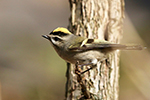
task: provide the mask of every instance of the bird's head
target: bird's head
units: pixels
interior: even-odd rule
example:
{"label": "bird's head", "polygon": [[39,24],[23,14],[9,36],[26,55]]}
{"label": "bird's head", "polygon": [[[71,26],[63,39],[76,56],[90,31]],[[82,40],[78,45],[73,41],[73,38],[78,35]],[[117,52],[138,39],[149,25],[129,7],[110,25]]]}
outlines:
{"label": "bird's head", "polygon": [[47,39],[51,42],[54,47],[60,47],[64,46],[65,43],[69,42],[70,37],[72,34],[68,29],[61,27],[59,27],[57,28],[51,32],[50,31],[49,35],[43,35],[41,36]]}

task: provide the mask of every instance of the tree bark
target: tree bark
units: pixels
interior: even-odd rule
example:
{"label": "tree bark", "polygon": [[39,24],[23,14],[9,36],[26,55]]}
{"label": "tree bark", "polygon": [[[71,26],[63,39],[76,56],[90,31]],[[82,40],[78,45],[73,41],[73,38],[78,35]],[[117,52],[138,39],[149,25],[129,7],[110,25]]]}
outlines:
{"label": "tree bark", "polygon": [[[96,38],[109,41],[115,43],[119,43],[122,35],[122,26],[124,15],[124,0],[69,0],[70,4],[71,13],[69,26],[69,30],[74,34],[89,38]],[[118,100],[119,84],[119,65],[118,67],[119,59],[119,51],[116,51],[108,55],[107,59],[105,61],[101,61],[97,63],[97,67],[87,72],[82,75],[77,74],[75,70],[77,70],[77,66],[70,64],[68,64],[66,76],[67,77],[66,88],[66,100],[81,100],[85,99],[100,100]],[[85,70],[89,68],[89,66],[84,66],[82,70]]]}

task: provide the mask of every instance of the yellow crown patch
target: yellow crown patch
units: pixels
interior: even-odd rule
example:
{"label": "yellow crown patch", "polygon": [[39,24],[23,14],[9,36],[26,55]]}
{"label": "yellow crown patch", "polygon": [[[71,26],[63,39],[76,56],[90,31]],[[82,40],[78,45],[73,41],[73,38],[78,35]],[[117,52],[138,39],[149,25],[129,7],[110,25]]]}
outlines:
{"label": "yellow crown patch", "polygon": [[56,28],[53,32],[62,32],[70,34],[72,34],[68,29],[61,27]]}

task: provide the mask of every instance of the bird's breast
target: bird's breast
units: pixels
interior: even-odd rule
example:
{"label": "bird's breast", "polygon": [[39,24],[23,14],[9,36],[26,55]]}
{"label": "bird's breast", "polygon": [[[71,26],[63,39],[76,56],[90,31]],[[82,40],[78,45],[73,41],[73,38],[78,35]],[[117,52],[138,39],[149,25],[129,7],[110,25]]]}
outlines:
{"label": "bird's breast", "polygon": [[70,63],[75,64],[76,64],[78,60],[79,64],[86,64],[90,63],[95,59],[101,60],[104,59],[105,55],[99,51],[93,50],[89,50],[91,51],[79,52],[62,52],[58,55],[66,61]]}

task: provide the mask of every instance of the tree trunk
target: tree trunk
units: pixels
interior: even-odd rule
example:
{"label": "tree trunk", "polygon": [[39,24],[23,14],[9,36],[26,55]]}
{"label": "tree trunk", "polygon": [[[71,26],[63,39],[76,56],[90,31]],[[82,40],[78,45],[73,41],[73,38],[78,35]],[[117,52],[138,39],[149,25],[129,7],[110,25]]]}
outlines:
{"label": "tree trunk", "polygon": [[[109,41],[115,43],[119,43],[122,33],[122,26],[124,14],[124,0],[69,0],[70,4],[71,14],[69,26],[69,30],[74,34],[89,38],[96,38]],[[94,68],[87,72],[82,75],[77,74],[75,70],[77,70],[77,66],[70,64],[68,64],[66,78],[67,76],[66,89],[66,99],[69,100],[81,100],[85,99],[100,100],[117,100],[118,98],[119,86],[119,65],[118,67],[119,59],[119,51],[116,51],[108,55],[108,57],[105,61],[101,61],[97,63],[97,67]],[[82,70],[86,70],[89,66],[84,66]]]}

